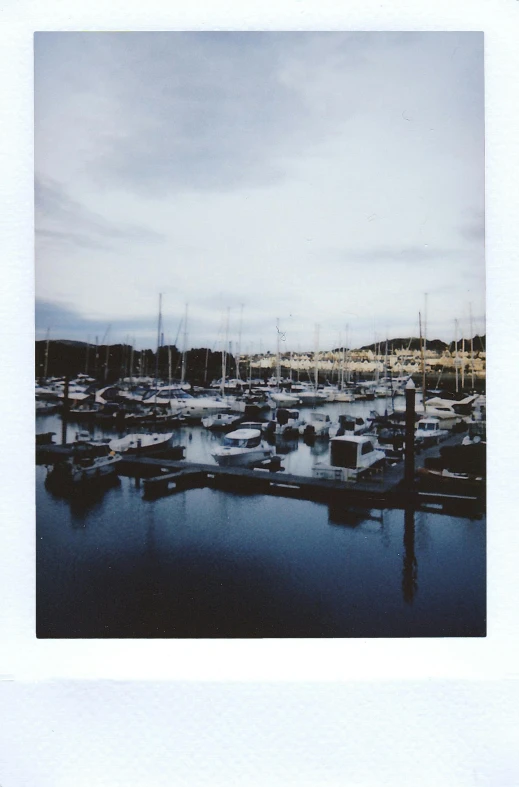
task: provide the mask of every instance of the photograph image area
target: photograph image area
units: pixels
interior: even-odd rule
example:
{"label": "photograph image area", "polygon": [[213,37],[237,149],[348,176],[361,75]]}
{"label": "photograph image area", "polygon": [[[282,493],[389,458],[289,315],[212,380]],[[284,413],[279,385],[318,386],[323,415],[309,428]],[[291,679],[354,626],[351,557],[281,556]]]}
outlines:
{"label": "photograph image area", "polygon": [[482,637],[486,635],[486,407],[484,37],[479,32],[40,32],[34,36],[35,175],[36,634],[40,638],[289,638]]}

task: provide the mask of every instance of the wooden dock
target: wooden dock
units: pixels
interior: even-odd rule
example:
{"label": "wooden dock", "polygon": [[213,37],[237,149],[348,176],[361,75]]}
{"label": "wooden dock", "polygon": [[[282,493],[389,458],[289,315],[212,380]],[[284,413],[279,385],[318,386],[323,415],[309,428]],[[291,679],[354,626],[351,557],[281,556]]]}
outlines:
{"label": "wooden dock", "polygon": [[[368,476],[352,481],[340,481],[276,472],[276,465],[270,471],[264,468],[222,467],[212,464],[194,463],[183,460],[183,446],[178,446],[166,452],[153,455],[125,455],[118,465],[118,474],[135,477],[137,485],[142,484],[144,497],[150,500],[192,489],[204,487],[242,494],[274,495],[335,505],[363,506],[375,509],[412,507],[416,509],[451,511],[462,516],[468,513],[485,511],[484,494],[468,493],[462,491],[446,494],[433,490],[407,489],[404,483],[404,464],[400,461]],[[74,451],[74,446],[49,444],[36,447],[36,461],[50,464],[70,457]],[[425,459],[437,454],[439,447],[433,446],[416,454],[416,467],[423,466]],[[459,436],[451,436],[440,445],[459,444]]]}
{"label": "wooden dock", "polygon": [[243,494],[279,496],[330,504],[355,505],[377,509],[414,507],[423,510],[442,510],[461,515],[483,511],[484,502],[476,496],[444,494],[406,489],[403,483],[403,469],[401,463],[362,480],[343,482],[258,469],[231,467],[149,458],[125,457],[119,465],[118,473],[136,478],[136,483],[143,485],[143,497],[150,500],[195,488],[207,487],[212,489]]}

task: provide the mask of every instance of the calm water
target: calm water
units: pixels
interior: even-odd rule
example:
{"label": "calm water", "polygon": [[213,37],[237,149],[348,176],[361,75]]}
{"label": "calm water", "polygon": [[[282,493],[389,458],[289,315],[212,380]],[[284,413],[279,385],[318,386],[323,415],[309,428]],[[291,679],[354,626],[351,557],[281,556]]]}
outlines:
{"label": "calm water", "polygon": [[[439,514],[345,509],[304,501],[196,489],[151,502],[142,500],[142,489],[127,477],[89,501],[59,499],[44,488],[45,467],[37,467],[37,632],[40,637],[365,637],[392,636],[481,636],[485,634],[485,520],[456,518]],[[218,439],[197,426],[177,432],[176,441],[185,445],[187,459],[207,461],[208,450]],[[308,447],[301,441],[285,453],[284,466],[291,472],[305,472],[319,459],[316,448],[326,455],[327,445]],[[37,431],[56,431],[58,442],[61,432],[59,417],[38,418]]]}

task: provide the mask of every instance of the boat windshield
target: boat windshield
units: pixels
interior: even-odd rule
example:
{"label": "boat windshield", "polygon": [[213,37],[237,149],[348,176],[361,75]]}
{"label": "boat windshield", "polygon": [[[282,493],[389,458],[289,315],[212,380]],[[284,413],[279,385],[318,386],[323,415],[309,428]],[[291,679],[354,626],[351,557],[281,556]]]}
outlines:
{"label": "boat windshield", "polygon": [[260,445],[261,439],[261,434],[256,437],[248,438],[234,438],[229,436],[225,437],[223,443],[224,447],[245,448],[250,448],[255,447]]}

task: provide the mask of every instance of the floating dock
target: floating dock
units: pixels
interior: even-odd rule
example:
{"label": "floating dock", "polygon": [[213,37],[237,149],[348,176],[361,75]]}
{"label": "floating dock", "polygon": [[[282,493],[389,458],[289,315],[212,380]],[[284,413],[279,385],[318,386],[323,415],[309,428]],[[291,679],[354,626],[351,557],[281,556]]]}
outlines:
{"label": "floating dock", "polygon": [[361,480],[344,482],[270,471],[237,467],[221,467],[212,465],[143,457],[127,457],[122,460],[118,467],[118,473],[135,478],[138,485],[142,483],[143,497],[150,500],[195,488],[205,487],[234,493],[279,496],[330,504],[357,505],[377,509],[413,507],[422,510],[441,510],[461,514],[481,512],[484,508],[484,499],[478,495],[456,494],[447,494],[406,489],[403,483],[403,469],[400,463]]}
{"label": "floating dock", "polygon": [[[404,463],[400,461],[353,481],[338,481],[278,472],[279,464],[254,468],[226,467],[210,464],[188,462],[183,459],[184,446],[178,446],[156,455],[124,455],[117,469],[118,474],[134,477],[138,485],[142,485],[144,497],[150,500],[192,489],[205,487],[242,494],[274,495],[329,504],[356,505],[377,509],[411,507],[422,510],[442,510],[461,515],[483,512],[485,507],[485,493],[471,490],[451,488],[448,495],[441,491],[406,487],[404,483]],[[49,444],[36,447],[36,459],[38,463],[50,464],[73,455],[74,446]],[[438,452],[438,446],[419,451],[416,457],[416,468]],[[460,442],[459,436],[451,436],[441,445],[453,445]]]}

